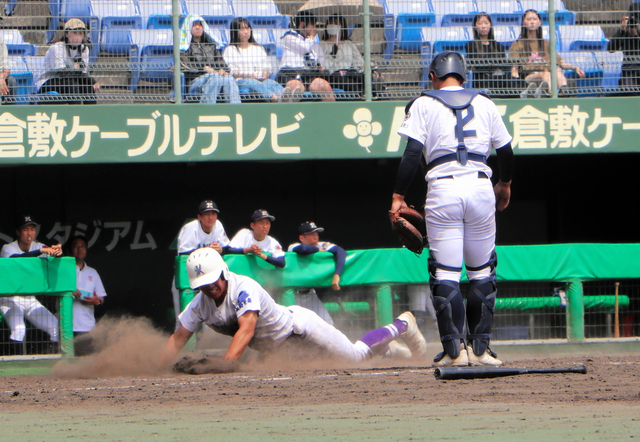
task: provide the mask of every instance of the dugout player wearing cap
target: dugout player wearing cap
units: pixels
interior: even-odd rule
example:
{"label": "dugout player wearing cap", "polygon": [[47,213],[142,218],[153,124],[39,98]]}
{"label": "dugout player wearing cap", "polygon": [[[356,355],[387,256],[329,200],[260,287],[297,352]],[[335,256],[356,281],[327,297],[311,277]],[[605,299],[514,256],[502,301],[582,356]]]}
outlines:
{"label": "dugout player wearing cap", "polygon": [[[509,205],[513,161],[512,140],[494,103],[476,90],[461,88],[466,76],[463,56],[457,52],[447,51],[437,55],[428,68],[434,91],[426,91],[407,105],[406,117],[398,133],[408,141],[398,172],[391,208],[393,212],[406,205],[404,197],[422,161],[428,189],[425,211],[427,234],[430,249],[429,268],[431,288],[443,350],[434,360],[434,366],[497,365],[503,364],[489,347],[490,335],[496,297],[495,208],[502,211]],[[467,295],[466,312],[467,333],[465,335],[465,304],[459,285],[463,261],[470,283]],[[487,165],[487,156],[496,148],[499,174],[497,185],[491,186],[492,171]]]}
{"label": "dugout player wearing cap", "polygon": [[[57,320],[50,311],[45,308],[34,296],[15,296],[11,297],[0,297],[0,310],[11,330],[10,339],[10,354],[24,354],[23,342],[26,334],[25,318],[29,320],[35,327],[48,333],[51,341],[50,349],[51,353],[57,352],[57,345],[59,333]],[[62,248],[61,243],[50,247],[36,241],[38,223],[29,215],[23,215],[16,221],[16,240],[3,246],[0,255],[4,258],[39,257],[58,257],[62,255]]]}
{"label": "dugout player wearing cap", "polygon": [[[322,251],[328,252],[334,255],[335,259],[335,269],[331,284],[332,289],[336,291],[340,290],[340,278],[345,265],[346,255],[346,251],[342,248],[334,244],[324,241],[319,241],[319,234],[325,230],[321,227],[318,227],[314,222],[306,221],[300,225],[298,229],[300,242],[291,244],[288,248],[288,252],[293,252],[304,256],[313,254]],[[314,311],[323,319],[330,324],[334,324],[332,318],[317,294],[314,288],[298,288],[295,292],[295,298],[296,304]]]}
{"label": "dugout player wearing cap", "polygon": [[[196,249],[206,247],[211,248],[222,254],[228,253],[229,249],[229,240],[223,225],[218,218],[220,212],[215,202],[211,200],[204,200],[199,204],[197,219],[187,223],[183,226],[178,235],[178,255],[187,255]],[[175,286],[175,275],[172,284],[172,291],[174,306],[176,317],[176,330],[179,326],[179,322],[177,318],[181,311],[180,302],[180,294],[178,290]]]}
{"label": "dugout player wearing cap", "polygon": [[[261,352],[274,352],[280,350],[289,350],[297,357],[314,358],[321,353],[350,362],[362,362],[377,355],[396,356],[392,350],[400,346],[389,346],[395,339],[402,338],[413,353],[426,349],[426,342],[419,331],[414,318],[410,312],[403,313],[391,324],[367,333],[354,344],[340,331],[328,324],[312,311],[296,305],[285,307],[276,303],[270,295],[253,279],[232,273],[220,255],[212,249],[198,249],[189,256],[186,265],[191,288],[201,290],[180,316],[181,327],[168,339],[159,361],[162,366],[169,365],[200,325],[204,323],[215,331],[233,338],[224,358],[229,361],[237,361],[248,347]],[[398,357],[406,356],[402,352]]]}
{"label": "dugout player wearing cap", "polygon": [[250,225],[251,229],[241,229],[232,239],[230,243],[231,248],[228,253],[245,254],[252,254],[279,268],[284,268],[285,264],[285,259],[284,252],[279,242],[269,235],[271,224],[276,219],[265,210],[259,209],[252,214]]}

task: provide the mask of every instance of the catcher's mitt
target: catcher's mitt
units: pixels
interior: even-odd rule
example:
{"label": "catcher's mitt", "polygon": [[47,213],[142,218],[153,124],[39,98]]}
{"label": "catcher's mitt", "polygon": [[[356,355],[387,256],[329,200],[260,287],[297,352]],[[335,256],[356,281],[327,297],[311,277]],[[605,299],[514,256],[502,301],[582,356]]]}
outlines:
{"label": "catcher's mitt", "polygon": [[227,373],[236,371],[238,367],[236,363],[231,362],[224,360],[222,357],[212,356],[197,357],[185,356],[173,365],[173,371],[191,374],[220,373]]}
{"label": "catcher's mitt", "polygon": [[418,212],[411,207],[404,207],[395,212],[389,212],[392,229],[398,236],[400,240],[406,248],[417,254],[421,254],[424,247],[424,238],[426,235],[426,227],[424,217]]}

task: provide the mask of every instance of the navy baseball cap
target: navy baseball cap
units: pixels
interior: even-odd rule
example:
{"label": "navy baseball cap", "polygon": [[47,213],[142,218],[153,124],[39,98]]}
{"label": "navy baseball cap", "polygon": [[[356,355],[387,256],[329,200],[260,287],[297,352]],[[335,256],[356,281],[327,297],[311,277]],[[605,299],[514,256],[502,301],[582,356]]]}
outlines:
{"label": "navy baseball cap", "polygon": [[267,218],[271,221],[275,221],[275,217],[271,215],[265,210],[259,209],[254,212],[251,218],[252,222],[255,222],[259,220]]}
{"label": "navy baseball cap", "polygon": [[324,231],[324,229],[320,227],[317,226],[314,222],[306,221],[300,225],[298,230],[301,235],[309,234],[315,232],[316,232],[320,233]]}
{"label": "navy baseball cap", "polygon": [[17,218],[16,223],[16,227],[17,229],[21,229],[27,225],[31,225],[38,226],[38,224],[35,220],[31,215],[22,215]]}
{"label": "navy baseball cap", "polygon": [[217,213],[221,213],[220,212],[216,204],[216,203],[211,200],[206,200],[202,202],[201,202],[199,206],[198,213],[202,214],[209,211],[213,211]]}

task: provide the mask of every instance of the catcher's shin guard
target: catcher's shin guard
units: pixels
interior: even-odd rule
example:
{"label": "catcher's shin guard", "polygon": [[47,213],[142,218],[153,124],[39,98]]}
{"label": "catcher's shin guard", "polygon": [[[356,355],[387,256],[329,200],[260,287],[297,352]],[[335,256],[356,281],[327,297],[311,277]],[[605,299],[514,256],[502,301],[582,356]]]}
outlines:
{"label": "catcher's shin guard", "polygon": [[467,339],[472,348],[475,355],[480,356],[486,352],[491,338],[491,328],[493,320],[497,292],[495,267],[497,262],[494,252],[490,261],[484,266],[472,270],[477,270],[487,267],[491,268],[490,276],[486,278],[470,281],[469,290],[467,294],[467,310],[468,332]]}
{"label": "catcher's shin guard", "polygon": [[491,336],[491,324],[492,326],[497,291],[495,282],[489,278],[471,281],[467,296],[467,316],[469,331],[467,338],[472,347],[475,354],[479,356],[486,352]]}
{"label": "catcher's shin guard", "polygon": [[457,282],[445,280],[433,280],[430,282],[433,295],[433,302],[436,313],[438,327],[444,351],[449,356],[453,359],[458,358],[460,351],[460,341],[466,337],[463,333],[465,314],[465,309],[463,297]]}

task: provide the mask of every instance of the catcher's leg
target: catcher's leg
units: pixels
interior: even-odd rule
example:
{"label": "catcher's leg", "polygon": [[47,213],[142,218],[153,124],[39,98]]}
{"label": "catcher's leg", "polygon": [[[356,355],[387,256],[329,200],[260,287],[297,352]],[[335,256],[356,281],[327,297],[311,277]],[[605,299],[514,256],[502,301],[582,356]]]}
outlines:
{"label": "catcher's leg", "polygon": [[435,277],[437,269],[441,269],[454,272],[462,270],[445,266],[435,261],[432,254],[429,261],[430,284],[439,331],[444,351],[434,358],[435,365],[467,365],[466,354],[461,355],[461,348],[464,348],[464,335],[465,309],[464,300],[457,281],[439,279]]}
{"label": "catcher's leg", "polygon": [[490,259],[485,265],[478,267],[467,267],[470,280],[469,290],[467,296],[467,317],[469,333],[467,337],[470,348],[469,353],[469,362],[473,365],[503,365],[489,346],[497,292],[496,279],[497,254],[493,251]]}

